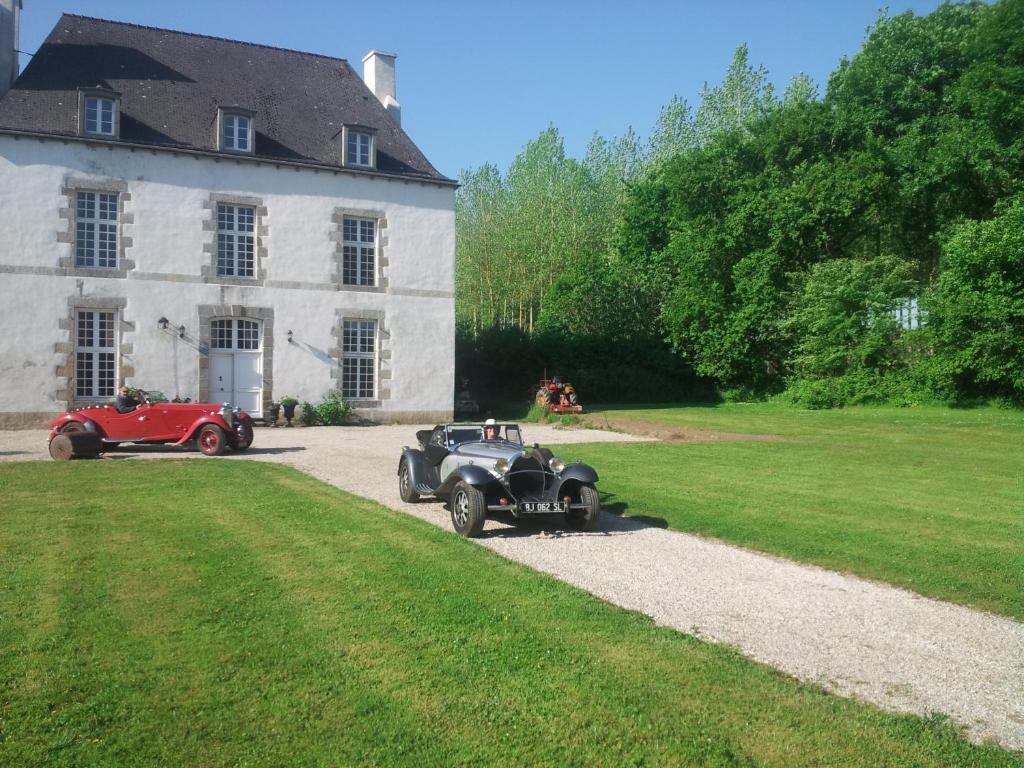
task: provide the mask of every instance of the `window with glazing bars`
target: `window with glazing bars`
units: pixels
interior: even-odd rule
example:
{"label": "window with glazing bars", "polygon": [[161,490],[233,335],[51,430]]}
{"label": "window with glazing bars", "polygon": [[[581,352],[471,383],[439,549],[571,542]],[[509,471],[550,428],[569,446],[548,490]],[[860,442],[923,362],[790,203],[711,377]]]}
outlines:
{"label": "window with glazing bars", "polygon": [[353,131],[349,131],[347,139],[347,150],[346,165],[371,166],[370,156],[371,152],[371,138],[370,134]]}
{"label": "window with glazing bars", "polygon": [[211,348],[218,349],[253,350],[259,350],[259,325],[258,321],[238,319],[220,319],[211,321]]}
{"label": "window with glazing bars", "polygon": [[78,192],[76,196],[76,220],[75,263],[76,267],[93,268],[117,268],[118,193]]}
{"label": "window with glazing bars", "polygon": [[114,100],[96,97],[86,97],[85,102],[85,133],[114,136]]}
{"label": "window with glazing bars", "polygon": [[226,114],[223,118],[222,149],[249,152],[251,147],[250,136],[251,120],[247,116]]}
{"label": "window with glazing bars", "polygon": [[82,398],[103,397],[114,397],[116,383],[115,312],[80,310],[77,314],[77,326],[75,372],[75,387],[76,397]]}
{"label": "window with glazing bars", "polygon": [[345,217],[343,221],[343,252],[342,281],[344,285],[365,286],[376,286],[375,240],[376,224],[375,220],[350,218]]}
{"label": "window with glazing bars", "polygon": [[377,320],[343,320],[342,339],[342,396],[347,399],[373,399],[375,395],[376,345]]}
{"label": "window with glazing bars", "polygon": [[217,275],[223,277],[255,278],[255,250],[254,246],[255,218],[255,208],[244,206],[217,204]]}

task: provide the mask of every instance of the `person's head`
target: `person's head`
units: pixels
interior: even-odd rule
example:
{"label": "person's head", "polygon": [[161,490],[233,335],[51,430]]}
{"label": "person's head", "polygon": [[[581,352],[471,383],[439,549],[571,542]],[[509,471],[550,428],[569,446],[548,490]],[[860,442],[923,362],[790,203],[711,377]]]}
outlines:
{"label": "person's head", "polygon": [[128,397],[129,395],[129,389],[126,385],[122,385],[119,390],[119,392],[120,396],[124,397]]}
{"label": "person's head", "polygon": [[487,440],[493,440],[498,438],[499,432],[499,428],[493,418],[490,418],[485,421],[484,428],[484,438]]}

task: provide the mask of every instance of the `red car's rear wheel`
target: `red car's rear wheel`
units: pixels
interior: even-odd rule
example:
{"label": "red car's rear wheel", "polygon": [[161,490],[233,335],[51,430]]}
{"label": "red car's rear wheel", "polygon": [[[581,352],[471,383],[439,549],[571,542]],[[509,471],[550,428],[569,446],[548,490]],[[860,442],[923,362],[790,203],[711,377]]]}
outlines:
{"label": "red car's rear wheel", "polygon": [[224,452],[226,444],[226,437],[224,432],[218,425],[206,424],[200,431],[197,438],[197,443],[200,450],[204,455],[213,456],[219,455]]}

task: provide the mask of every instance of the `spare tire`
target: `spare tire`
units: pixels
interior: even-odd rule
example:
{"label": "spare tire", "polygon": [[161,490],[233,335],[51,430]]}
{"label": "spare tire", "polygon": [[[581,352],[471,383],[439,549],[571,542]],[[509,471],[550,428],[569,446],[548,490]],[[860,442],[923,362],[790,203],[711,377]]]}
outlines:
{"label": "spare tire", "polygon": [[52,438],[49,444],[49,453],[54,460],[69,460],[75,458],[94,458],[99,455],[102,445],[100,438],[96,433],[85,431],[63,431]]}

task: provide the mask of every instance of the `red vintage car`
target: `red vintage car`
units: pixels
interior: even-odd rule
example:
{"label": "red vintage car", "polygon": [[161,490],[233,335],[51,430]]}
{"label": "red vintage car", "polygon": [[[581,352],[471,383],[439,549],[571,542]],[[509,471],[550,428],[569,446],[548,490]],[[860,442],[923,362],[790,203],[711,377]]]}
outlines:
{"label": "red vintage car", "polygon": [[222,454],[226,447],[241,451],[247,449],[253,441],[253,423],[249,414],[226,404],[178,403],[168,402],[157,393],[136,390],[143,403],[123,414],[110,404],[90,406],[70,411],[51,422],[50,440],[62,433],[88,431],[98,435],[105,450],[124,442],[141,443],[171,443],[182,446],[194,440],[202,453],[212,456]]}

